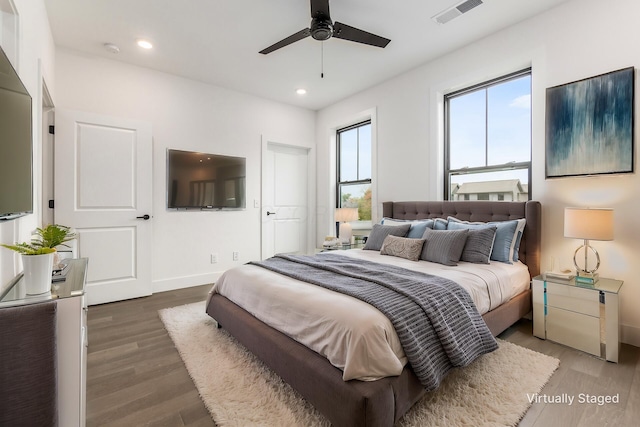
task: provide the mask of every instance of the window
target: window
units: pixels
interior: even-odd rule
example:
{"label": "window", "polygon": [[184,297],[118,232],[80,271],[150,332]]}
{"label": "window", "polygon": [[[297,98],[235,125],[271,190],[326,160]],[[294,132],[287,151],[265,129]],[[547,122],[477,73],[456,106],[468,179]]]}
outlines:
{"label": "window", "polygon": [[0,0],[0,43],[8,59],[16,70],[19,68],[18,63],[19,21],[19,16],[13,0]]}
{"label": "window", "polygon": [[516,201],[530,199],[531,161],[531,69],[527,69],[446,95],[444,99],[445,103],[445,199],[454,200],[493,200]]}
{"label": "window", "polygon": [[372,161],[371,122],[367,121],[358,124],[337,130],[337,197],[336,206],[358,208],[359,221],[371,221],[371,191]]}

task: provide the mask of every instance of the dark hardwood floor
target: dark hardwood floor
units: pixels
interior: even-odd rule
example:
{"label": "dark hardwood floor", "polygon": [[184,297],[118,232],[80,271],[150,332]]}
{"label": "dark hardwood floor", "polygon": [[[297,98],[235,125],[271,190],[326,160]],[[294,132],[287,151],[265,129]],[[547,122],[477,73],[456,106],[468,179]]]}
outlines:
{"label": "dark hardwood floor", "polygon": [[88,314],[87,409],[87,427],[97,427],[116,426],[120,427],[139,426],[215,426],[198,393],[182,361],[157,313],[161,309],[204,300],[211,286],[205,285],[155,294],[149,297],[89,307]]}
{"label": "dark hardwood floor", "polygon": [[[160,309],[205,300],[210,284],[196,287],[155,294],[149,297],[89,307],[88,316],[89,338],[87,396],[87,426],[125,426],[215,426],[156,312]],[[622,426],[636,426],[640,417],[640,349],[623,344],[619,364],[607,362],[561,345],[533,337],[531,322],[524,319],[503,333],[500,338],[561,359],[560,367],[540,394],[551,396],[574,396],[574,404],[535,402],[519,425],[528,427],[584,427],[609,425]],[[580,393],[595,396],[619,396],[619,402],[604,405],[577,403]]]}

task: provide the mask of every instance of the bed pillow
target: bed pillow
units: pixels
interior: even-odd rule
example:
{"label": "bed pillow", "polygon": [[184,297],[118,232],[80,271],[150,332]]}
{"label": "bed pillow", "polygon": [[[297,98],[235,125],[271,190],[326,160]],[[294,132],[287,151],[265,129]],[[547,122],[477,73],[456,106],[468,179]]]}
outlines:
{"label": "bed pillow", "polygon": [[484,264],[489,264],[490,257],[497,229],[495,226],[490,226],[485,228],[469,229],[467,238],[460,260],[466,262]]}
{"label": "bed pillow", "polygon": [[363,249],[366,250],[373,250],[380,251],[385,238],[389,235],[401,237],[405,237],[410,228],[411,224],[408,223],[403,225],[388,225],[374,224],[371,232]]}
{"label": "bed pillow", "polygon": [[426,229],[423,237],[425,241],[420,257],[420,259],[445,265],[452,266],[456,266],[461,257],[467,238],[469,229],[453,230],[436,230]]}
{"label": "bed pillow", "polygon": [[447,230],[448,222],[449,221],[441,218],[437,218],[435,219],[434,220],[434,224],[432,228],[435,230]]}
{"label": "bed pillow", "polygon": [[387,218],[383,218],[380,224],[387,225],[403,225],[409,223],[411,226],[406,236],[408,238],[421,239],[425,229],[428,228],[433,228],[434,221],[430,219],[416,220],[402,220]]}
{"label": "bed pillow", "polygon": [[525,219],[514,220],[485,222],[471,222],[458,220],[457,218],[448,217],[448,230],[484,228],[492,226],[497,226],[495,238],[490,258],[492,260],[512,264],[514,247],[516,242],[518,227],[524,223]]}
{"label": "bed pillow", "polygon": [[424,244],[424,239],[406,238],[389,235],[384,240],[380,253],[383,255],[389,255],[404,258],[413,261],[418,261]]}
{"label": "bed pillow", "polygon": [[517,227],[516,237],[513,250],[513,256],[512,260],[515,262],[519,261],[519,250],[526,223],[526,219],[517,220],[519,221],[518,229]]}

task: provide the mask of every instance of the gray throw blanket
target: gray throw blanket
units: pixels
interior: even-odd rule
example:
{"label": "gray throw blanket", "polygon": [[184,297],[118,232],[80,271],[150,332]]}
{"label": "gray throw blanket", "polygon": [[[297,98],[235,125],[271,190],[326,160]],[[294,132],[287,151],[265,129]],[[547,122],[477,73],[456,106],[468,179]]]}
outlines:
{"label": "gray throw blanket", "polygon": [[485,323],[467,292],[458,284],[448,279],[401,268],[334,254],[324,254],[320,256],[279,255],[261,262],[250,263],[287,276],[352,296],[370,304],[387,316],[395,328],[411,367],[427,391],[436,389],[449,370],[455,367],[466,366],[479,356],[497,349],[497,343]]}

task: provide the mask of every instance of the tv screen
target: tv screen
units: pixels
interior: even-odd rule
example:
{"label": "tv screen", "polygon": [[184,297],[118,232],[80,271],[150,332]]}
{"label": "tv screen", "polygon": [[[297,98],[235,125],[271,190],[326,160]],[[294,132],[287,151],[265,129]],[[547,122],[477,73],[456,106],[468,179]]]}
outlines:
{"label": "tv screen", "polygon": [[33,212],[32,162],[32,100],[25,87],[2,49],[0,47],[0,220],[8,220]]}
{"label": "tv screen", "polygon": [[168,179],[167,184],[167,207],[179,209],[246,209],[245,189],[246,185],[246,159],[242,157],[227,156],[197,152],[168,149],[167,158]]}

